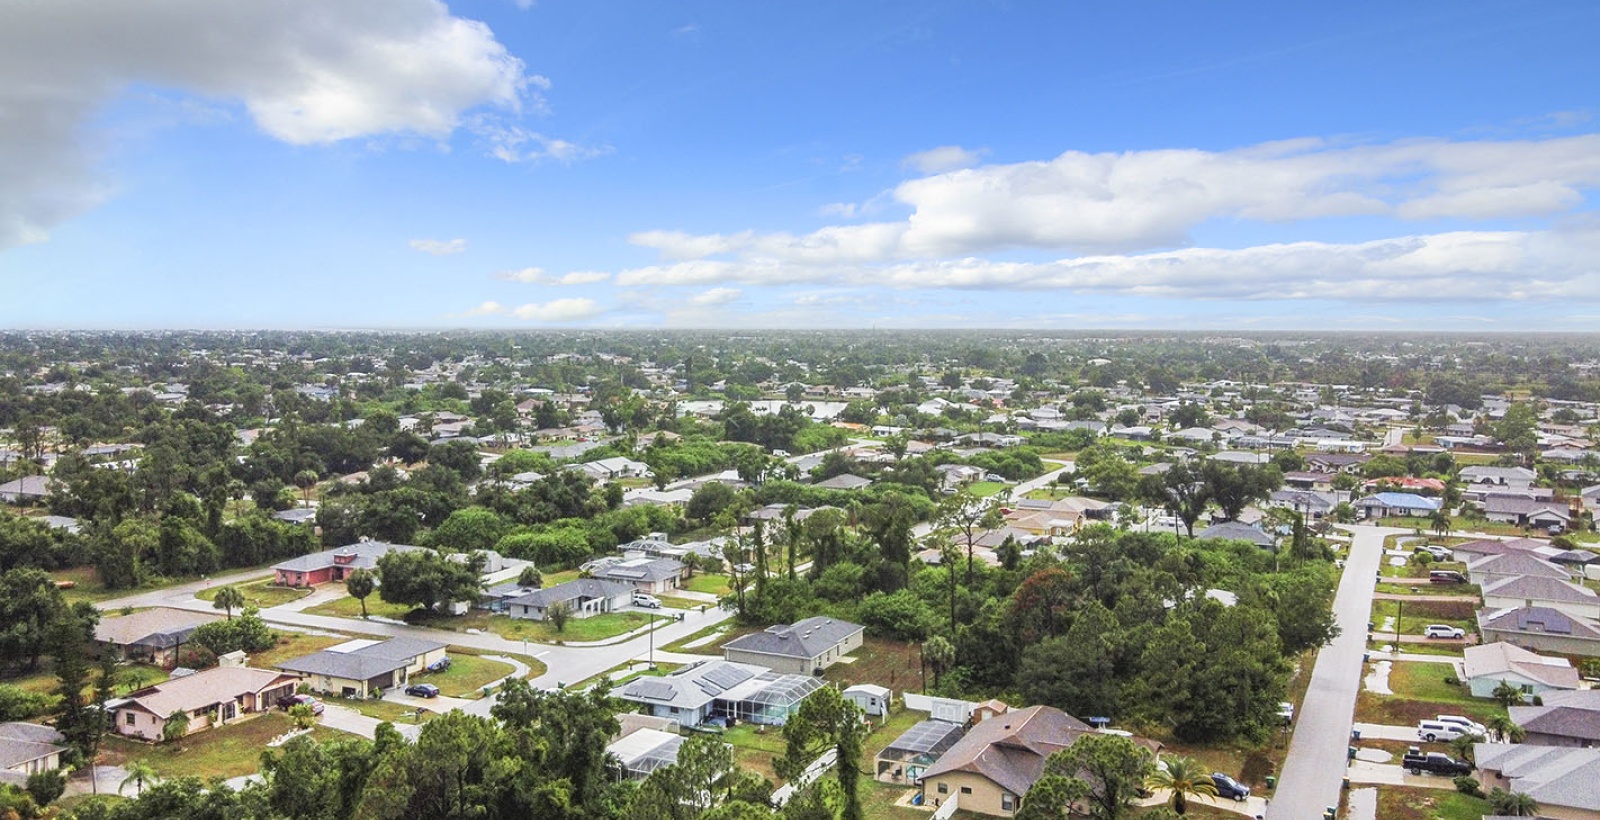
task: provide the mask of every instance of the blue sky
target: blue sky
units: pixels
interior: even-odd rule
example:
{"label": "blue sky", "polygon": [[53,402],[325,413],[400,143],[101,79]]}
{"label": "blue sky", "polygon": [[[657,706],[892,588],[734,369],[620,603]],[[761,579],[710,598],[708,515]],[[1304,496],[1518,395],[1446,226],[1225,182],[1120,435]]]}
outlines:
{"label": "blue sky", "polygon": [[1291,3],[823,2],[801,4],[566,0],[284,0],[274,3],[153,0],[110,7],[88,0],[10,3],[0,56],[0,326],[33,328],[890,327],[1585,330],[1600,318],[1599,121],[1595,120],[1600,5],[1589,2]]}

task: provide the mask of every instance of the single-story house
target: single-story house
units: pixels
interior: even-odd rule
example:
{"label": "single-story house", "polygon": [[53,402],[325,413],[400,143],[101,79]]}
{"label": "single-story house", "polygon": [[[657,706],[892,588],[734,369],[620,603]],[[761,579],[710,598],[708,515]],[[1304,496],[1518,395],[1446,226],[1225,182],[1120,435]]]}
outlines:
{"label": "single-story house", "polygon": [[1546,607],[1519,607],[1499,610],[1484,609],[1479,611],[1477,621],[1485,642],[1506,642],[1529,650],[1568,655],[1600,657],[1600,623],[1589,619],[1574,617],[1560,611]]}
{"label": "single-story house", "polygon": [[54,728],[37,724],[17,722],[0,723],[0,783],[23,786],[30,775],[57,769],[61,766],[60,755],[68,750],[64,737]]}
{"label": "single-story house", "polygon": [[1320,520],[1327,516],[1342,500],[1338,493],[1308,489],[1286,489],[1274,491],[1265,506],[1288,509],[1306,515],[1308,520],[1313,521]]}
{"label": "single-story house", "polygon": [[0,484],[0,502],[19,504],[29,504],[41,502],[49,495],[52,481],[43,476],[26,476]]}
{"label": "single-story house", "polygon": [[623,608],[629,604],[635,588],[631,583],[590,578],[582,578],[510,598],[505,601],[505,612],[514,619],[544,620],[549,608],[559,603],[564,605],[572,618],[585,618]]}
{"label": "single-story house", "polygon": [[111,651],[114,657],[124,660],[148,662],[169,669],[177,665],[180,648],[201,625],[222,620],[222,615],[163,607],[155,607],[127,615],[102,617],[94,628],[94,641],[105,651]]}
{"label": "single-story house", "polygon": [[628,683],[615,696],[645,707],[648,714],[674,719],[680,726],[695,727],[714,719],[732,719],[767,725],[782,725],[806,697],[824,686],[824,682],[814,676],[782,674],[762,667],[714,659],[693,664],[659,677],[642,677]]}
{"label": "single-story house", "polygon": [[843,473],[816,483],[814,486],[818,489],[841,490],[857,490],[869,486],[874,482],[870,479],[847,473]]}
{"label": "single-story house", "polygon": [[1580,680],[1579,674],[1565,658],[1538,655],[1508,643],[1500,642],[1464,648],[1463,677],[1472,695],[1481,698],[1492,698],[1494,690],[1503,682],[1519,687],[1526,700],[1550,690],[1568,690],[1577,688]]}
{"label": "single-story house", "polygon": [[1508,711],[1510,719],[1527,733],[1523,743],[1535,745],[1592,748],[1600,746],[1600,690],[1551,691],[1542,696],[1543,706],[1512,706]]}
{"label": "single-story house", "polygon": [[108,703],[116,733],[149,741],[161,740],[167,721],[175,714],[186,711],[189,715],[188,734],[238,720],[247,715],[268,711],[293,694],[300,677],[296,674],[238,666],[219,666],[142,689]]}
{"label": "single-story house", "polygon": [[1501,467],[1481,465],[1463,467],[1459,473],[1460,480],[1470,488],[1486,489],[1493,488],[1508,490],[1525,490],[1532,486],[1538,477],[1536,471],[1523,467]]}
{"label": "single-story house", "polygon": [[652,594],[665,593],[679,588],[686,574],[686,567],[682,562],[672,558],[660,558],[641,557],[626,559],[594,570],[590,573],[595,579],[628,583],[636,590]]}
{"label": "single-story house", "polygon": [[[925,804],[957,802],[960,810],[985,815],[1006,817],[1014,814],[1032,785],[1041,775],[1048,755],[1071,746],[1080,736],[1096,731],[1086,724],[1054,707],[1039,705],[1000,714],[976,724],[923,772],[919,781]],[[1160,745],[1140,739],[1134,740],[1155,753]]]}
{"label": "single-story house", "polygon": [[1328,453],[1312,453],[1305,456],[1306,465],[1308,470],[1327,474],[1340,473],[1358,473],[1363,465],[1372,457],[1364,453],[1353,454],[1326,452]]}
{"label": "single-story house", "polygon": [[1194,537],[1203,540],[1236,540],[1247,541],[1259,547],[1270,548],[1275,545],[1276,539],[1255,526],[1237,521],[1223,521],[1209,526],[1197,532]]}
{"label": "single-story house", "polygon": [[270,517],[274,520],[295,525],[313,524],[319,509],[312,507],[294,507],[289,509],[273,512]]}
{"label": "single-story house", "polygon": [[604,482],[624,478],[647,478],[654,475],[648,464],[618,456],[569,466],[565,469],[577,471],[598,482]]}
{"label": "single-story house", "polygon": [[1485,515],[1489,520],[1518,526],[1547,528],[1553,526],[1568,527],[1571,521],[1570,507],[1564,502],[1538,500],[1521,496],[1497,493],[1488,495],[1484,501]]}
{"label": "single-story house", "polygon": [[1541,606],[1556,609],[1572,616],[1600,620],[1600,596],[1591,589],[1558,579],[1533,576],[1519,576],[1494,583],[1482,588],[1484,607],[1496,609],[1523,606]]}
{"label": "single-story house", "polygon": [[1436,498],[1428,498],[1410,493],[1384,492],[1362,498],[1352,503],[1356,510],[1366,519],[1399,516],[1427,517],[1441,509],[1442,501]]}
{"label": "single-story house", "polygon": [[275,583],[282,586],[309,587],[330,582],[342,582],[357,569],[374,570],[379,558],[393,551],[414,551],[426,549],[418,546],[391,544],[378,541],[362,541],[354,544],[297,557],[274,565]]}
{"label": "single-story house", "polygon": [[1511,578],[1522,577],[1538,577],[1566,581],[1571,580],[1571,574],[1565,569],[1530,552],[1516,552],[1481,558],[1467,564],[1467,574],[1471,583],[1486,587]]}
{"label": "single-story house", "polygon": [[446,645],[435,641],[411,638],[392,638],[384,641],[358,639],[279,663],[279,669],[304,675],[306,685],[314,691],[350,698],[366,697],[374,693],[405,686],[411,676],[419,673],[446,657]]}
{"label": "single-story house", "polygon": [[1528,795],[1538,804],[1538,816],[1555,820],[1600,820],[1600,790],[1594,787],[1600,780],[1600,749],[1572,748],[1524,744],[1479,743],[1474,746],[1474,757],[1477,767],[1476,777],[1485,792],[1495,788]]}
{"label": "single-story house", "polygon": [[788,625],[775,625],[763,631],[741,636],[724,644],[724,658],[731,662],[758,665],[788,674],[809,675],[832,664],[862,645],[864,626],[822,616],[816,616]]}
{"label": "single-story house", "polygon": [[875,778],[882,782],[900,784],[913,783],[966,733],[966,724],[932,719],[915,724],[881,750],[875,757]]}
{"label": "single-story house", "polygon": [[1481,539],[1459,543],[1451,547],[1453,561],[1469,563],[1484,557],[1514,553],[1531,553],[1542,556],[1545,550],[1560,552],[1551,546],[1549,541],[1529,538],[1515,538],[1506,540],[1492,539]]}

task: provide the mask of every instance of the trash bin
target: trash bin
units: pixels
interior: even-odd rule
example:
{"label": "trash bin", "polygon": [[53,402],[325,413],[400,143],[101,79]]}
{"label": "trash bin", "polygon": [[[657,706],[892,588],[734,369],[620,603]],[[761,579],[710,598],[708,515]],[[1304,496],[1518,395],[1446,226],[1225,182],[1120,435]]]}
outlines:
{"label": "trash bin", "polygon": [[1351,739],[1358,742],[1361,738],[1360,730],[1354,729],[1351,732]]}
{"label": "trash bin", "polygon": [[1270,775],[1265,778],[1266,786],[1269,791],[1275,790],[1276,784],[1276,777]]}
{"label": "trash bin", "polygon": [[1351,783],[1350,777],[1347,776],[1342,779],[1342,788],[1345,790],[1349,790]]}
{"label": "trash bin", "polygon": [[1369,662],[1370,658],[1370,653],[1364,652],[1362,656],[1362,662],[1365,663]]}
{"label": "trash bin", "polygon": [[1349,746],[1347,752],[1347,757],[1351,760],[1355,759],[1357,751],[1357,747],[1353,746]]}

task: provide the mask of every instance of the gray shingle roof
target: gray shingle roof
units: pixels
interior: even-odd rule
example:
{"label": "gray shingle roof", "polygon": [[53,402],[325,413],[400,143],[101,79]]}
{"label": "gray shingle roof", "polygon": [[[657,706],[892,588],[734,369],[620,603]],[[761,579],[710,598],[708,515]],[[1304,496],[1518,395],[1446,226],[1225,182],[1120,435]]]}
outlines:
{"label": "gray shingle roof", "polygon": [[327,649],[279,663],[278,668],[290,671],[356,680],[366,680],[408,666],[416,657],[447,646],[441,642],[410,638],[393,638],[387,641],[346,652],[340,652]]}
{"label": "gray shingle roof", "polygon": [[778,625],[761,632],[745,635],[724,644],[724,650],[735,650],[788,657],[809,659],[818,657],[850,635],[863,629],[862,625],[818,616],[799,621],[792,625]]}
{"label": "gray shingle roof", "polygon": [[547,588],[536,590],[508,600],[508,604],[544,609],[558,602],[565,602],[583,598],[587,599],[608,598],[631,593],[633,585],[620,581],[615,581],[593,578],[577,579]]}
{"label": "gray shingle roof", "polygon": [[1600,789],[1595,789],[1595,783],[1600,781],[1600,749],[1536,746],[1524,744],[1497,744],[1481,743],[1475,745],[1475,759],[1480,769],[1500,772],[1512,781],[1510,790],[1528,794],[1542,807],[1568,807],[1600,811]]}
{"label": "gray shingle roof", "polygon": [[1484,596],[1510,597],[1534,600],[1595,604],[1600,601],[1600,597],[1593,591],[1562,580],[1529,576],[1517,576],[1483,587]]}

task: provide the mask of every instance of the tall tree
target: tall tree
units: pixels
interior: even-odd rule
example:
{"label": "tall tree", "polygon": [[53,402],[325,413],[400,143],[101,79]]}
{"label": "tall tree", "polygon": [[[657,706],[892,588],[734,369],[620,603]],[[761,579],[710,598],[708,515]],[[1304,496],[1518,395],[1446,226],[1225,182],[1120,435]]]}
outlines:
{"label": "tall tree", "polygon": [[1164,768],[1157,768],[1148,778],[1148,786],[1157,789],[1170,790],[1169,805],[1178,815],[1187,815],[1189,797],[1217,797],[1217,789],[1208,772],[1194,759],[1182,756],[1169,756],[1163,760]]}
{"label": "tall tree", "polygon": [[[1072,806],[1080,802],[1087,808],[1081,815],[1096,820],[1120,820],[1127,815],[1155,767],[1150,753],[1129,739],[1118,735],[1085,733],[1066,749],[1053,753],[1046,761],[1042,775],[1027,795],[1020,817],[1029,820],[1079,815]],[[1040,804],[1036,812],[1026,810],[1037,800]]]}
{"label": "tall tree", "polygon": [[124,769],[128,774],[119,785],[119,792],[131,783],[136,786],[136,795],[142,795],[146,785],[154,783],[160,779],[155,769],[146,761],[136,759],[125,764]]}
{"label": "tall tree", "polygon": [[244,595],[235,585],[226,585],[217,589],[212,608],[225,611],[227,618],[231,620],[234,609],[242,609],[246,603]]}
{"label": "tall tree", "polygon": [[773,762],[777,774],[787,780],[794,779],[825,751],[831,748],[836,752],[835,773],[844,804],[840,813],[841,820],[862,820],[863,814],[858,792],[862,746],[866,731],[859,708],[831,687],[825,687],[804,700],[799,708],[784,725],[783,732],[786,743],[784,755]]}
{"label": "tall tree", "polygon": [[365,601],[370,596],[377,586],[375,574],[369,570],[363,568],[355,570],[346,577],[346,591],[360,602],[363,620],[369,617]]}

